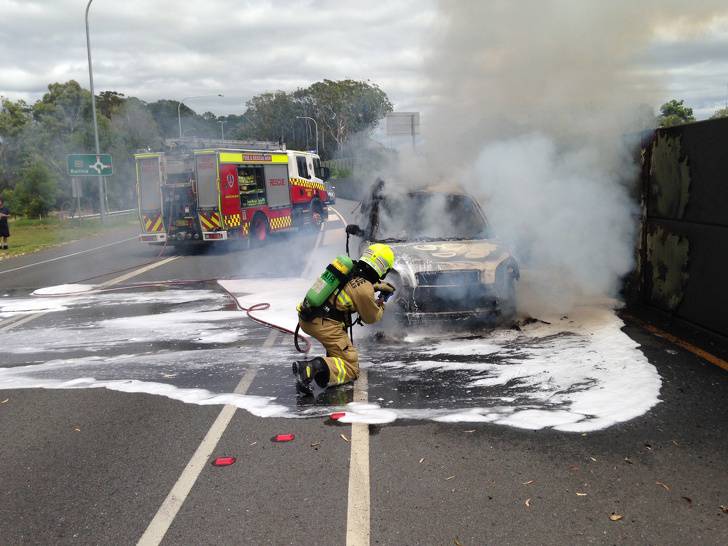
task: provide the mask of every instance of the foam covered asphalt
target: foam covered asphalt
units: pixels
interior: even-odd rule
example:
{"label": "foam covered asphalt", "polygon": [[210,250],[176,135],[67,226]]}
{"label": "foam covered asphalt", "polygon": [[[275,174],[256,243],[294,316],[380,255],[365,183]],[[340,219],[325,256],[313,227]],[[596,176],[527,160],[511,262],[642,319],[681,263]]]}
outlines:
{"label": "foam covered asphalt", "polygon": [[[290,339],[278,334],[267,349],[262,349],[271,332],[237,315],[229,300],[211,281],[183,287],[126,291],[67,304],[4,332],[0,392],[0,484],[0,533],[5,543],[135,543],[140,539],[220,412],[222,404],[201,404],[194,390],[230,394],[246,370],[257,370],[244,400],[227,425],[212,455],[237,457],[232,467],[213,467],[207,461],[163,539],[166,544],[343,544],[352,521],[349,504],[352,425],[328,420],[329,408],[342,408],[353,399],[354,389],[343,389],[314,406],[295,396],[288,369],[293,354]],[[633,325],[621,331],[659,377],[658,399],[637,416],[599,430],[564,432],[549,427],[535,431],[495,422],[447,423],[401,415],[391,424],[369,424],[369,542],[387,544],[460,544],[667,543],[724,544],[728,538],[728,478],[721,459],[728,446],[725,372]],[[0,263],[0,295],[22,307],[33,289],[83,280],[97,285],[155,260],[160,248],[129,241],[98,248],[134,235],[122,232]],[[286,277],[309,268],[316,235],[274,239],[268,247],[191,252],[132,278],[127,282]],[[507,381],[488,393],[466,393],[464,386],[476,379],[463,366],[442,370],[466,359],[450,350],[448,358],[429,355],[429,365],[369,368],[368,400],[383,405],[396,398],[400,407],[431,409],[470,398],[518,396],[519,389]],[[333,218],[314,253],[320,261],[343,251],[342,222]],[[114,388],[12,389],[18,377],[52,386],[54,381],[89,379],[82,387],[115,380]],[[286,417],[254,415],[260,397],[284,408]],[[362,341],[363,361],[380,363],[375,340]],[[17,311],[0,312],[0,328],[11,325],[21,316]],[[3,271],[93,248],[98,249],[7,273]],[[190,399],[145,387],[150,383],[167,384]],[[292,443],[272,443],[272,435],[295,433]],[[479,365],[493,365],[483,348],[472,360]],[[611,369],[607,360],[605,374],[628,374],[630,370]],[[342,200],[336,208],[345,215],[353,205]],[[419,363],[416,353],[397,362]],[[403,356],[398,341],[387,350]],[[556,387],[552,397],[566,395]],[[155,317],[170,319],[157,325]]]}

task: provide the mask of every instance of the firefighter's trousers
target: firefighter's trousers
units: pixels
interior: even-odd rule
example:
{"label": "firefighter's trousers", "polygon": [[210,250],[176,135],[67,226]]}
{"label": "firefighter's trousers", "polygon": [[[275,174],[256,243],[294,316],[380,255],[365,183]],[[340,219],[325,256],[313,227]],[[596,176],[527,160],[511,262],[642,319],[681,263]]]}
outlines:
{"label": "firefighter's trousers", "polygon": [[329,381],[328,386],[343,384],[357,379],[359,375],[358,353],[347,333],[343,322],[321,317],[317,317],[309,321],[299,320],[301,329],[319,341],[327,351],[327,355],[324,359],[329,369]]}

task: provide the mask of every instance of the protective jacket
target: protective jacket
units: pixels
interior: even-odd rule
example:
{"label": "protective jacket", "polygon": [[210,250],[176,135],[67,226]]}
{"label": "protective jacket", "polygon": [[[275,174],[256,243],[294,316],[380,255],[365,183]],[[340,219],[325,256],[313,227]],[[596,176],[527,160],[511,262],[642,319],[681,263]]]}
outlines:
{"label": "protective jacket", "polygon": [[347,329],[351,324],[351,315],[356,312],[364,323],[371,324],[381,320],[383,313],[383,305],[377,301],[375,294],[375,285],[361,277],[355,276],[339,291],[331,295],[328,301],[331,311],[325,316],[315,317],[309,320],[299,319],[301,329],[319,341],[326,348],[327,355],[324,359],[329,369],[329,386],[343,384],[357,379],[359,374],[358,353],[347,333]]}

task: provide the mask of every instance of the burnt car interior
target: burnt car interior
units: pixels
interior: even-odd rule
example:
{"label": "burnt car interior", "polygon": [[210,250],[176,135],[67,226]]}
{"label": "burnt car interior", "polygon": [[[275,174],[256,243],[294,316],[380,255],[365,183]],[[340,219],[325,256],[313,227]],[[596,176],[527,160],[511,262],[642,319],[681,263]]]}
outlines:
{"label": "burnt car interior", "polygon": [[363,211],[368,221],[366,233],[371,240],[379,242],[392,242],[446,240],[481,239],[487,237],[488,226],[483,213],[473,199],[466,195],[455,193],[420,191],[383,193],[383,183],[379,182],[375,188],[371,200]]}

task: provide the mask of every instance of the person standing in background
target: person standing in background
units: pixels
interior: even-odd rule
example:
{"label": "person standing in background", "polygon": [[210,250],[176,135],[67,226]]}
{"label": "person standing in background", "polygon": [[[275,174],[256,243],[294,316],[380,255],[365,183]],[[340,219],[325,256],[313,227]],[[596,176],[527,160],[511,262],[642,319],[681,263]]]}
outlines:
{"label": "person standing in background", "polygon": [[0,249],[8,249],[8,242],[7,240],[10,235],[8,223],[9,213],[10,215],[9,209],[4,205],[4,201],[0,196]]}

